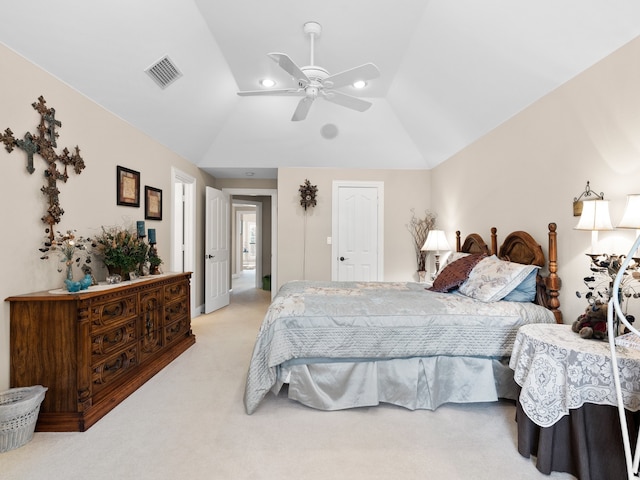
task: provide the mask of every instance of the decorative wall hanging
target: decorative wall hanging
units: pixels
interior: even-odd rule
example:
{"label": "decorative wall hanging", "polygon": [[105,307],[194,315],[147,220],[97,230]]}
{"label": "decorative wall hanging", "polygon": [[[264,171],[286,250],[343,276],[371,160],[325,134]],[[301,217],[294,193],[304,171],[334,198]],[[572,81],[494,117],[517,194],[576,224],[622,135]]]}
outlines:
{"label": "decorative wall hanging", "polygon": [[300,203],[304,208],[305,212],[304,219],[303,242],[303,251],[302,274],[302,279],[306,279],[306,241],[307,219],[307,209],[310,207],[315,207],[316,205],[317,186],[311,185],[309,180],[307,178],[304,184],[300,185],[299,189],[300,197]]}
{"label": "decorative wall hanging", "polygon": [[310,207],[315,207],[316,205],[317,186],[311,185],[309,180],[307,178],[304,184],[300,186],[299,190],[301,198],[300,205],[304,207],[305,211]]}
{"label": "decorative wall hanging", "polygon": [[160,189],[148,186],[145,186],[145,219],[154,220],[162,220],[162,190]]}
{"label": "decorative wall hanging", "polygon": [[581,216],[583,207],[583,200],[582,202],[583,197],[586,199],[592,195],[595,196],[594,200],[604,200],[604,193],[597,194],[591,190],[590,186],[589,181],[587,181],[585,191],[581,193],[579,197],[575,197],[573,203],[573,216]]}
{"label": "decorative wall hanging", "polygon": [[140,173],[121,166],[117,166],[117,205],[129,206],[136,207],[140,207]]}
{"label": "decorative wall hanging", "polygon": [[[77,145],[73,154],[65,147],[61,154],[56,153],[58,133],[55,128],[61,128],[62,123],[55,118],[55,108],[46,108],[46,101],[41,95],[36,102],[31,105],[41,116],[37,131],[37,135],[27,132],[21,140],[15,138],[10,128],[5,129],[4,133],[0,133],[0,141],[5,144],[5,148],[10,154],[16,146],[27,153],[27,171],[31,174],[35,171],[33,160],[35,154],[39,155],[47,162],[48,166],[44,172],[46,183],[41,189],[42,193],[47,197],[49,206],[46,213],[41,219],[47,226],[46,232],[51,243],[54,239],[54,225],[59,223],[64,212],[59,203],[59,192],[56,181],[60,180],[66,183],[68,176],[68,167],[71,166],[76,174],[80,174],[85,167],[84,161],[80,155],[80,150]],[[62,171],[58,170],[58,162],[64,166]]]}

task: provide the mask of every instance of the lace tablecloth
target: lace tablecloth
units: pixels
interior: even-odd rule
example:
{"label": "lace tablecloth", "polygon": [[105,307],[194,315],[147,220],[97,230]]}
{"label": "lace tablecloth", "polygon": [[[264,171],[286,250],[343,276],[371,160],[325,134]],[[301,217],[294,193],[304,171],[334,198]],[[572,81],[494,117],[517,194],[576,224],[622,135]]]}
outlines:
{"label": "lace tablecloth", "polygon": [[[542,427],[549,427],[569,413],[569,409],[578,409],[585,403],[616,406],[616,395],[611,363],[609,345],[607,341],[584,339],[572,331],[570,325],[534,324],[521,327],[518,331],[509,365],[514,371],[514,379],[522,388],[519,400],[525,413],[533,422]],[[621,384],[624,404],[627,409],[634,412],[640,410],[640,350],[618,346],[618,364],[621,375]]]}

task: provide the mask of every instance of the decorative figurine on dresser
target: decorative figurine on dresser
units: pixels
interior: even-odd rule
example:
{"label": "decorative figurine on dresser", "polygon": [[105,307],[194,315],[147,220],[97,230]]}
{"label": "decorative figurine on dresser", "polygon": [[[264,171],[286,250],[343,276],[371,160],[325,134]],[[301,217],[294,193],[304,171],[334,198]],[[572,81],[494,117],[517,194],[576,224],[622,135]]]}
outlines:
{"label": "decorative figurine on dresser", "polygon": [[60,294],[46,291],[9,297],[10,307],[10,342],[11,356],[10,379],[11,387],[42,385],[48,388],[36,426],[36,431],[85,431],[133,392],[183,352],[196,342],[191,330],[190,293],[190,272],[149,277],[133,282],[125,282],[102,289]]}

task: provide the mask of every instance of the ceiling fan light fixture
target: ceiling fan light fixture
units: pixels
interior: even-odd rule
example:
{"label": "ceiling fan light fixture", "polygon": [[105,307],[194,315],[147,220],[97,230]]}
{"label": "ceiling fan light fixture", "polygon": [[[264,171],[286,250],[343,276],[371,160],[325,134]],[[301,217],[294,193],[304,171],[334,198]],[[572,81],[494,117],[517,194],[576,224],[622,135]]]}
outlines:
{"label": "ceiling fan light fixture", "polygon": [[367,82],[363,80],[358,80],[352,84],[353,87],[357,89],[362,89],[366,87],[367,86]]}
{"label": "ceiling fan light fixture", "polygon": [[[364,89],[367,80],[377,78],[380,74],[378,68],[372,63],[367,63],[338,73],[332,74],[314,62],[314,50],[315,38],[320,35],[322,28],[318,22],[306,22],[303,29],[305,34],[309,35],[310,45],[310,60],[308,65],[300,67],[286,54],[277,52],[267,53],[268,57],[292,77],[296,84],[295,87],[275,89],[265,88],[258,90],[236,92],[240,96],[266,96],[277,95],[302,97],[298,103],[291,120],[300,121],[305,119],[313,102],[320,96],[329,101],[347,108],[361,112],[366,111],[372,104],[367,101],[337,90],[342,87],[348,87],[359,81]],[[264,78],[260,85],[265,87]]]}
{"label": "ceiling fan light fixture", "polygon": [[276,83],[273,79],[269,78],[263,78],[265,79],[261,79],[259,82],[260,85],[267,88],[271,88],[275,86],[277,84]]}

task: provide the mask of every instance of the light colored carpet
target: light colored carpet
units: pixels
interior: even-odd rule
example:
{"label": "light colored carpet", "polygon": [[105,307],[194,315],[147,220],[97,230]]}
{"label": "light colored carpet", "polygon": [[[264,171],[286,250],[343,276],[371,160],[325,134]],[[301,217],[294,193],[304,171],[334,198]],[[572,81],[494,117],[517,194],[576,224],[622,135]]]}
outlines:
{"label": "light colored carpet", "polygon": [[412,411],[390,406],[332,412],[316,411],[281,397],[269,396],[252,416],[245,415],[242,401],[246,371],[257,331],[269,301],[269,292],[234,287],[230,306],[212,314],[198,317],[192,323],[198,342],[85,433],[36,433],[33,440],[23,447],[0,455],[0,478],[5,480],[58,479],[126,480],[131,479],[297,479],[368,479],[436,480],[474,479],[573,479],[567,474],[541,475],[531,460],[520,457],[516,449],[515,407],[508,403],[442,406],[436,411]]}

